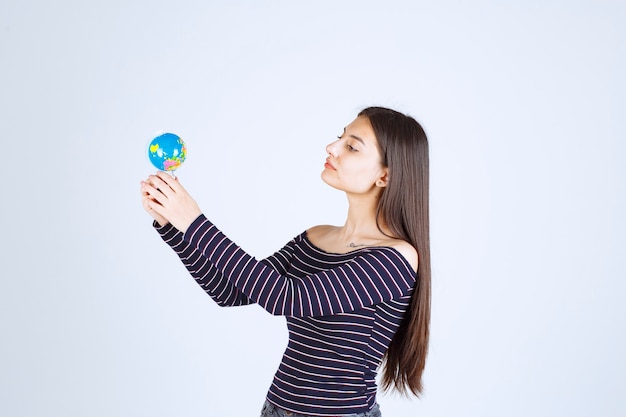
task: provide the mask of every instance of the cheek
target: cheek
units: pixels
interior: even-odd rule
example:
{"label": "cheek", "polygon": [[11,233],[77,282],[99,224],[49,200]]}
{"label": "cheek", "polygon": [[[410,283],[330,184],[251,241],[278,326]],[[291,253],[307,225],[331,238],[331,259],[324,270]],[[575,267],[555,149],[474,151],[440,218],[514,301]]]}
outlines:
{"label": "cheek", "polygon": [[378,164],[372,164],[370,165],[361,167],[356,174],[356,175],[361,182],[374,184],[383,174],[382,167]]}
{"label": "cheek", "polygon": [[351,173],[350,178],[345,177],[344,180],[349,183],[351,188],[355,191],[360,192],[365,192],[371,189],[375,185],[376,181],[380,178],[379,174],[383,174],[378,167],[379,166],[374,165],[367,167],[361,167],[355,170]]}

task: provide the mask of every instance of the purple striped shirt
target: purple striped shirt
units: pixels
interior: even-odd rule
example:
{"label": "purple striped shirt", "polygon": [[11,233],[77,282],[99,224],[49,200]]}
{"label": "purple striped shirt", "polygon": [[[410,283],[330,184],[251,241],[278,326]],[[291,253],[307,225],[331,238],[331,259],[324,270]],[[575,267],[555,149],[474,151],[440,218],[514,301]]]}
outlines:
{"label": "purple striped shirt", "polygon": [[200,286],[221,306],[235,306],[256,303],[272,314],[286,316],[289,335],[288,345],[267,396],[268,400],[283,409],[297,413],[324,416],[367,412],[373,407],[376,397],[376,372],[409,304],[417,275],[402,255],[391,247],[367,247],[343,254],[328,253],[314,246],[303,232],[273,255],[259,262],[230,240],[202,214],[193,222],[184,235],[170,225],[157,228],[162,237],[174,250]]}

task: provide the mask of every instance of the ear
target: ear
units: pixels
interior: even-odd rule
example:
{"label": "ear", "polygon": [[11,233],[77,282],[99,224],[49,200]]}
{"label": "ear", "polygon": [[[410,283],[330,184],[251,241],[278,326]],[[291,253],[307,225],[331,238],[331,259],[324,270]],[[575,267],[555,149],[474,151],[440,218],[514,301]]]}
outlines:
{"label": "ear", "polygon": [[386,168],[384,168],[383,174],[376,182],[376,186],[383,188],[387,186],[388,180],[388,169]]}

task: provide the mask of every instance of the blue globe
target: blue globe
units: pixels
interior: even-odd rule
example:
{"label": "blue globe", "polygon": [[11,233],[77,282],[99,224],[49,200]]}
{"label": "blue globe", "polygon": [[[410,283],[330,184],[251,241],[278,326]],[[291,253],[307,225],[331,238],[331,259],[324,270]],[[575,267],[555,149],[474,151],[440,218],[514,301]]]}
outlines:
{"label": "blue globe", "polygon": [[151,163],[158,169],[164,171],[173,171],[180,167],[180,165],[186,160],[186,148],[184,142],[178,135],[171,133],[164,133],[152,139],[148,146],[148,156]]}

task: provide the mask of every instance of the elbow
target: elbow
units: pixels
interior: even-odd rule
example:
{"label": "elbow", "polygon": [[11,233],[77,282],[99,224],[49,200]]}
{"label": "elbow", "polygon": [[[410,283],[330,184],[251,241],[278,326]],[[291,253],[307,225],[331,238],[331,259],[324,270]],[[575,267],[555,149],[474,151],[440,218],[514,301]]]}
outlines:
{"label": "elbow", "polygon": [[214,299],[215,303],[220,307],[229,307],[233,305],[231,304],[230,304],[223,300],[220,300]]}

